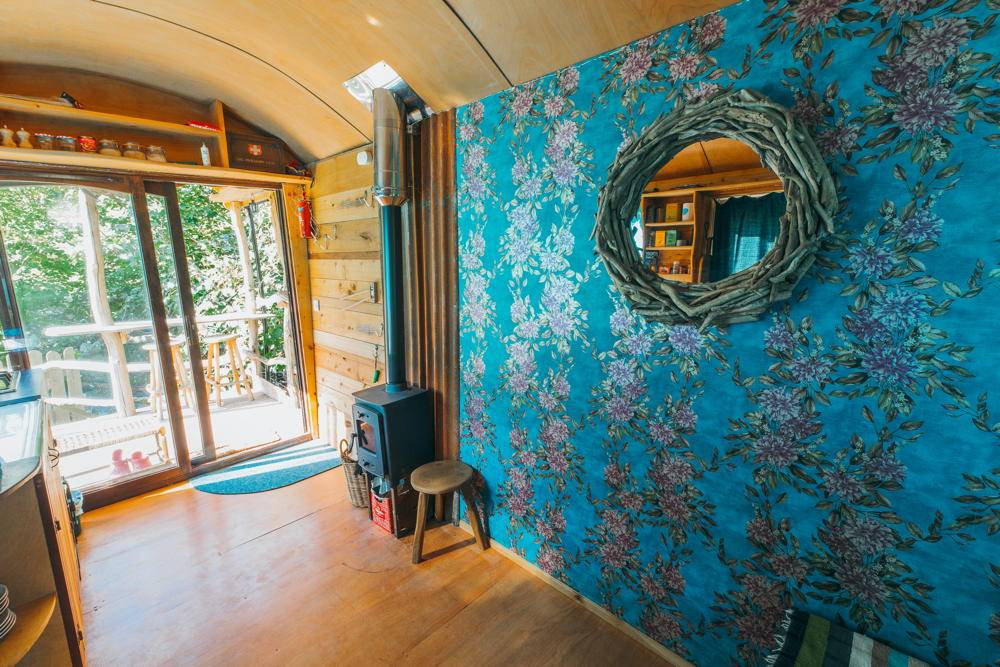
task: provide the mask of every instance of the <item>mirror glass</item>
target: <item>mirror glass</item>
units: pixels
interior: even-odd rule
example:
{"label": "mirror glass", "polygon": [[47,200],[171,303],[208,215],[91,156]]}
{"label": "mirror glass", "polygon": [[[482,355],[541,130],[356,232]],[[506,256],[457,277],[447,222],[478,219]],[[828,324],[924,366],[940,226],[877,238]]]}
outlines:
{"label": "mirror glass", "polygon": [[684,148],[660,169],[644,188],[640,208],[632,222],[633,237],[642,257],[644,266],[664,279],[690,283],[714,282],[754,266],[770,251],[779,235],[780,221],[786,210],[786,201],[780,178],[762,163],[760,157],[750,146],[737,140],[723,137],[693,143]]}

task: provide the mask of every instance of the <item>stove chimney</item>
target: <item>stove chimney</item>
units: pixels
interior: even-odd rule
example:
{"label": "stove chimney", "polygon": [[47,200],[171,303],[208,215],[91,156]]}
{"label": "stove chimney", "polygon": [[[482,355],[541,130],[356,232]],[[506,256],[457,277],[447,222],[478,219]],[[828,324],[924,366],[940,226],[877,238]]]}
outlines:
{"label": "stove chimney", "polygon": [[383,267],[383,292],[385,317],[386,391],[392,393],[403,391],[408,387],[405,368],[405,347],[402,278],[403,271],[401,206],[407,199],[407,185],[405,165],[406,118],[403,103],[397,95],[385,88],[373,89],[374,145],[374,198],[381,206],[380,214],[382,227]]}

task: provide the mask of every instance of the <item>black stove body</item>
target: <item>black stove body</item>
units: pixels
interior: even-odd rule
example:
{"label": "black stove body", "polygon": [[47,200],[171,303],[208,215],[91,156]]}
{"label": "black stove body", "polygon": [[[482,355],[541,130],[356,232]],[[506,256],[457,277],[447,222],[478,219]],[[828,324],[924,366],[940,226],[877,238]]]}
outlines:
{"label": "black stove body", "polygon": [[433,434],[432,411],[429,391],[415,387],[392,393],[385,391],[385,384],[355,392],[354,418],[359,447],[359,464],[365,472],[377,477],[384,478],[394,485],[407,478],[416,467],[433,460]]}
{"label": "black stove body", "polygon": [[417,493],[409,486],[409,477],[414,469],[434,459],[432,410],[429,391],[415,387],[393,392],[386,391],[386,385],[380,385],[356,392],[353,412],[355,432],[357,436],[359,465],[367,474],[372,485],[380,486],[383,479],[391,489],[394,534],[398,538],[412,533],[415,527]]}

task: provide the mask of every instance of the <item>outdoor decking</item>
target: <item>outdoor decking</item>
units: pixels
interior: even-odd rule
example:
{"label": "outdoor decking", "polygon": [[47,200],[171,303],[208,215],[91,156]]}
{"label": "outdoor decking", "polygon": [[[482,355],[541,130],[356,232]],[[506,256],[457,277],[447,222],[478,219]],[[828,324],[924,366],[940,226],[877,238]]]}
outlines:
{"label": "outdoor decking", "polygon": [[[214,401],[209,404],[217,455],[223,455],[293,437],[304,432],[301,411],[292,404],[278,400],[261,391],[255,392],[255,400],[228,390],[223,396],[223,405],[218,407]],[[112,453],[120,448],[127,459],[135,450],[149,456],[154,469],[173,464],[174,446],[169,425],[164,416],[162,423],[166,429],[170,459],[164,463],[160,460],[156,438],[151,435],[121,443],[88,450],[61,454],[60,469],[73,489],[79,489],[112,479]],[[203,451],[199,423],[195,412],[190,408],[184,408],[184,426],[191,457],[199,457]],[[96,419],[73,423],[73,428],[85,428],[88,423],[99,424]],[[138,414],[151,415],[147,408]],[[59,426],[54,430],[58,439]]]}

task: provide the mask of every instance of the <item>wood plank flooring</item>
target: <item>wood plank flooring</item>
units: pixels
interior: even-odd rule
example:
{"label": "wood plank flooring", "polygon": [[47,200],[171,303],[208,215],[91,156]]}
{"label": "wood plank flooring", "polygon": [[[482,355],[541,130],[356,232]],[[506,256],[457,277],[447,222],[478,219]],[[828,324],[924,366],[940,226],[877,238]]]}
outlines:
{"label": "wood plank flooring", "polygon": [[661,658],[493,550],[481,552],[469,534],[449,525],[430,528],[425,536],[425,563],[410,564],[411,539],[395,540],[380,531],[347,502],[343,472],[337,468],[301,483],[266,493],[231,496],[210,495],[179,485],[86,513],[80,547],[83,575],[84,625],[89,663],[99,667],[126,665],[510,665],[664,665]]}

